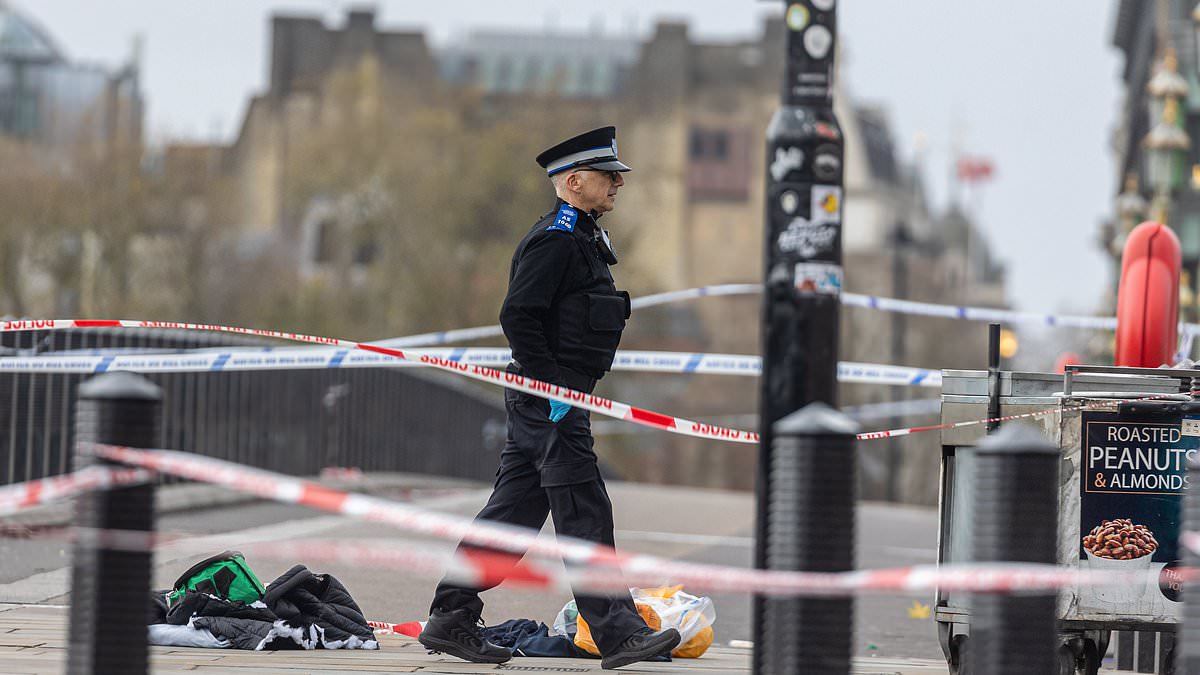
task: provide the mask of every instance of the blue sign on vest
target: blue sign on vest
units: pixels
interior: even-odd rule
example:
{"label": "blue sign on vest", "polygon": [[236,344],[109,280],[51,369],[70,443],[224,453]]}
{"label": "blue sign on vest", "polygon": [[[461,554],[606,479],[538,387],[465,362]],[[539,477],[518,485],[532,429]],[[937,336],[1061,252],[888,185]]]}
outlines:
{"label": "blue sign on vest", "polygon": [[545,229],[550,230],[556,230],[568,232],[573,232],[578,215],[577,211],[571,205],[563,203],[560,207],[552,224]]}

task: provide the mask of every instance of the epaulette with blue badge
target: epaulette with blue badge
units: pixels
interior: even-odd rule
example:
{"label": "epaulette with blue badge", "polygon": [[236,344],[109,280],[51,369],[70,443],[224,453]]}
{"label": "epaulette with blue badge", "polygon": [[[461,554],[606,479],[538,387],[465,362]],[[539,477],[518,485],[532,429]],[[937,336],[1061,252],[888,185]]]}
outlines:
{"label": "epaulette with blue badge", "polygon": [[551,231],[555,230],[567,232],[573,232],[578,216],[578,212],[570,205],[565,203],[560,206],[553,223],[547,227],[547,231]]}

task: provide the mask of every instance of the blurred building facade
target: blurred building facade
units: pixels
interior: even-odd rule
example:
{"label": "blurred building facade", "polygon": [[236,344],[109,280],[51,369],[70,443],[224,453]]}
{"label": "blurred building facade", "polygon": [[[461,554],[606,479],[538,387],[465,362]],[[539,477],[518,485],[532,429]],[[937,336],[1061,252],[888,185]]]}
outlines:
{"label": "blurred building facade", "polygon": [[[333,74],[367,60],[379,68],[379,80],[403,96],[428,97],[445,90],[471,91],[489,114],[520,114],[523,106],[552,104],[565,115],[578,115],[580,129],[598,118],[617,122],[622,155],[635,169],[610,222],[627,249],[618,272],[633,294],[761,279],[765,128],[779,101],[784,37],[782,20],[766,21],[760,36],[732,43],[694,40],[684,23],[662,22],[647,40],[564,34],[481,33],[434,51],[420,33],[379,30],[370,11],[351,11],[343,26],[331,27],[310,16],[274,17],[268,90],[250,100],[237,140],[224,151],[223,170],[237,188],[233,221],[248,232],[274,232],[294,242],[311,241],[312,204],[289,203],[285,187],[290,147],[315,129],[334,122],[322,116]],[[1004,305],[1004,273],[974,222],[958,206],[939,214],[928,205],[918,169],[900,160],[884,109],[860,104],[841,91],[836,100],[846,139],[845,249],[847,290],[932,301]],[[980,367],[986,364],[986,328],[943,320],[902,319],[879,312],[847,308],[842,327],[843,359],[926,367]],[[650,348],[758,352],[759,304],[756,298],[729,298],[663,308],[632,324],[626,345]],[[673,449],[697,461],[638,466],[637,475],[657,480],[749,487],[748,456],[688,439],[639,436],[626,443],[630,463],[645,461],[649,450]],[[645,378],[620,378],[611,393],[686,415],[756,411],[757,385],[751,380],[722,379],[719,386],[686,388]],[[926,448],[872,476],[867,496],[880,496],[898,470],[911,474],[899,496],[915,502],[936,498],[936,437],[905,441]],[[842,394],[845,405],[892,400],[897,392],[848,384]]]}
{"label": "blurred building facade", "polygon": [[224,152],[223,171],[234,179],[235,191],[231,214],[234,222],[259,234],[280,233],[294,237],[304,216],[303,205],[289,204],[285,196],[290,148],[319,126],[335,123],[326,106],[331,81],[337,73],[353,70],[365,62],[378,64],[378,71],[390,87],[417,95],[437,85],[436,63],[421,33],[381,31],[375,27],[373,10],[351,10],[343,27],[329,29],[319,17],[278,15],[272,18],[268,90],[249,100],[236,141]]}
{"label": "blurred building facade", "polygon": [[0,133],[46,146],[63,149],[77,142],[141,142],[143,106],[139,80],[137,45],[129,63],[114,70],[69,60],[51,36],[30,16],[9,3],[0,1]]}
{"label": "blurred building facade", "polygon": [[1187,0],[1120,0],[1115,3],[1113,45],[1125,55],[1121,75],[1126,87],[1111,140],[1117,170],[1112,182],[1114,199],[1111,218],[1101,225],[1098,242],[1112,256],[1114,273],[1108,305],[1115,307],[1116,284],[1125,238],[1130,229],[1146,219],[1168,224],[1179,237],[1182,246],[1184,278],[1181,293],[1181,320],[1200,320],[1197,302],[1200,266],[1200,120],[1200,6]]}

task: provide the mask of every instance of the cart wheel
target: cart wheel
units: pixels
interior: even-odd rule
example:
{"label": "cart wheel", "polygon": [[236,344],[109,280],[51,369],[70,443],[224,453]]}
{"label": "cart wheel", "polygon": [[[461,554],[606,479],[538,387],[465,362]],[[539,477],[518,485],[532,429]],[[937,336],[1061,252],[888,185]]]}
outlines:
{"label": "cart wheel", "polygon": [[971,675],[971,667],[969,663],[969,643],[968,636],[964,634],[959,634],[952,637],[950,643],[950,657],[948,660],[949,671],[950,675]]}
{"label": "cart wheel", "polygon": [[1082,651],[1077,660],[1077,664],[1083,675],[1097,675],[1101,664],[1101,656],[1097,644],[1091,640],[1085,640],[1082,647]]}
{"label": "cart wheel", "polygon": [[1077,675],[1078,671],[1078,659],[1069,644],[1061,644],[1058,650],[1058,675]]}
{"label": "cart wheel", "polygon": [[1097,632],[1097,648],[1099,660],[1102,662],[1107,653],[1110,642],[1112,632],[1109,630],[1101,630]]}

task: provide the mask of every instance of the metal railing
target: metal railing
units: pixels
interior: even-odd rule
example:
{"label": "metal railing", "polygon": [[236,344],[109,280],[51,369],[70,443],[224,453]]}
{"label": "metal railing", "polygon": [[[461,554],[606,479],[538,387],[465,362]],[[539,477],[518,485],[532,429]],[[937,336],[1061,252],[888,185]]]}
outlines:
{"label": "metal railing", "polygon": [[[415,368],[397,369],[346,369],[160,373],[147,376],[164,391],[164,403],[161,445],[293,475],[312,475],[327,466],[357,467],[365,471],[404,471],[489,480],[504,439],[504,413],[501,396],[484,394],[451,376]],[[71,420],[78,385],[87,375],[0,372],[0,486],[73,471],[73,432]],[[0,356],[43,354],[96,349],[147,351],[211,348],[262,348],[278,344],[254,338],[183,331],[109,329],[0,333]]]}

